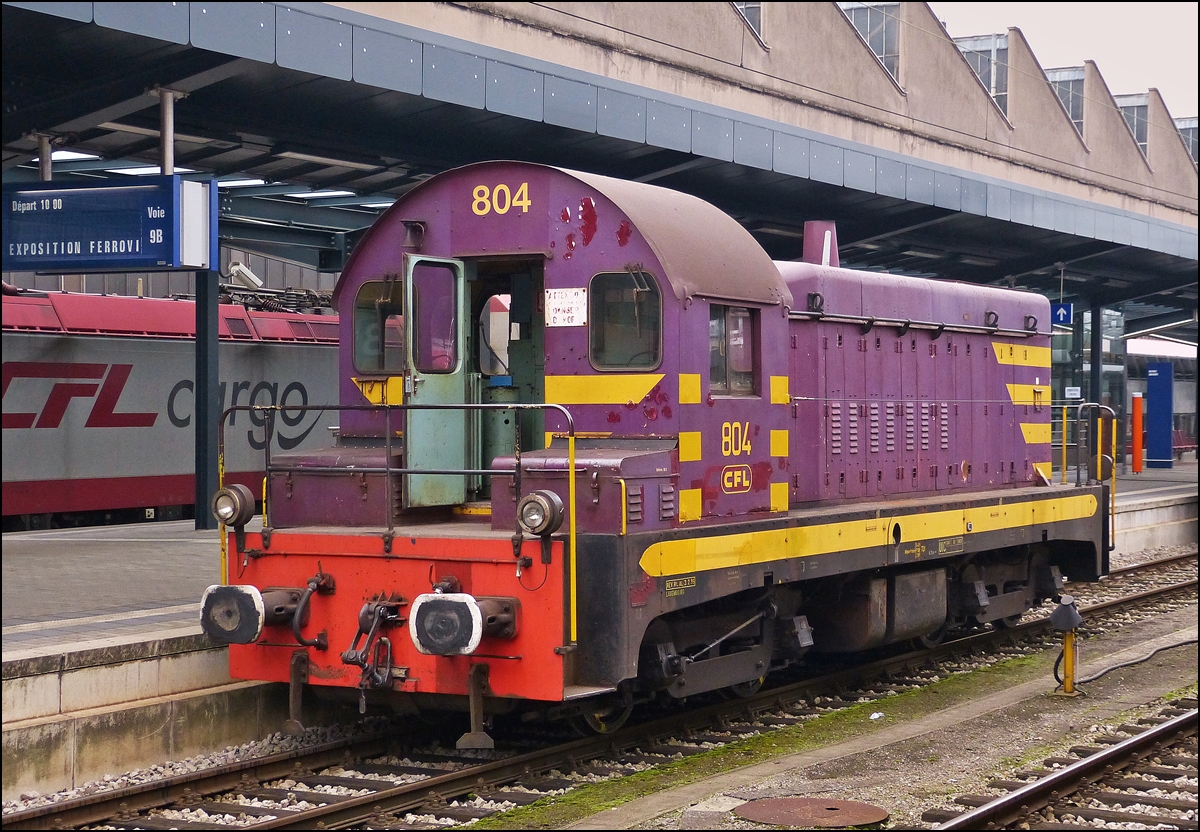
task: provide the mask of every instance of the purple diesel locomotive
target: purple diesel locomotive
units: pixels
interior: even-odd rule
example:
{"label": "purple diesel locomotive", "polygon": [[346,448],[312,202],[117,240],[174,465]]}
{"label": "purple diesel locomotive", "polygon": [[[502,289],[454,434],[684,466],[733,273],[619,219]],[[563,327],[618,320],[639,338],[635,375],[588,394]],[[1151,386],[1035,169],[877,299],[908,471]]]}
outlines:
{"label": "purple diesel locomotive", "polygon": [[719,690],[753,691],[768,673],[813,652],[849,652],[906,640],[935,640],[956,623],[1010,624],[1071,580],[1095,580],[1107,571],[1106,511],[1102,485],[1051,485],[1049,306],[1029,293],[840,269],[832,225],[807,225],[804,262],[775,263],[736,221],[700,199],[662,188],[525,163],[473,164],[433,177],[404,196],[378,220],[354,251],[335,293],[341,328],[339,425],[332,448],[271,455],[265,530],[246,531],[254,498],[235,487],[218,492],[213,510],[229,526],[228,586],[210,588],[203,602],[204,629],[230,647],[234,677],[291,682],[297,722],[302,688],[405,710],[461,707],[473,718],[461,746],[487,745],[486,715],[517,711],[578,718],[596,731],[612,730],[639,701]]}

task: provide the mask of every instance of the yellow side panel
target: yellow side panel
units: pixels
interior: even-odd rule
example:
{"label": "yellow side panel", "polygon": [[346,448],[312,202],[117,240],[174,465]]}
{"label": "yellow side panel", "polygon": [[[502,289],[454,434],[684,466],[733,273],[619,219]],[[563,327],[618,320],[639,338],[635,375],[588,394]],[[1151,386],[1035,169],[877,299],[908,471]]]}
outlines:
{"label": "yellow side panel", "polygon": [[702,459],[702,434],[698,431],[680,431],[678,441],[679,461],[684,462],[697,461]]}
{"label": "yellow side panel", "polygon": [[681,522],[686,522],[700,519],[702,515],[702,490],[698,489],[682,489],[679,493],[679,518]]}
{"label": "yellow side panel", "polygon": [[1050,406],[1050,388],[1045,385],[1013,384],[1006,384],[1012,402],[1016,405],[1031,405]]}
{"label": "yellow side panel", "polygon": [[699,374],[679,374],[679,387],[678,400],[679,404],[701,404],[701,378]]}
{"label": "yellow side panel", "polygon": [[778,512],[787,511],[789,506],[789,486],[787,482],[772,482],[770,485],[770,495],[771,511]]}
{"label": "yellow side panel", "polygon": [[568,405],[609,404],[625,404],[629,402],[640,402],[665,374],[622,374],[545,376],[545,399],[547,403]]}
{"label": "yellow side panel", "polygon": [[770,430],[770,456],[775,457],[784,457],[788,456],[789,450],[789,430]]}
{"label": "yellow side panel", "polygon": [[[970,532],[984,532],[1031,525],[1037,522],[1049,522],[1043,518],[1053,517],[1054,521],[1072,520],[1093,516],[1097,510],[1096,496],[1088,494],[1051,500],[1045,500],[997,506],[988,506],[963,510],[964,523],[971,525]],[[1043,519],[1035,520],[1035,516]]]}
{"label": "yellow side panel", "polygon": [[790,403],[789,385],[789,380],[787,376],[770,376],[770,400],[772,404],[786,404]]}
{"label": "yellow side panel", "polygon": [[[888,545],[893,542],[892,529],[896,523],[901,527],[901,543],[942,538],[953,538],[978,533],[1092,517],[1098,509],[1096,496],[1087,494],[1075,496],[936,512],[915,512],[888,518],[861,520],[730,535],[704,536],[683,540],[662,541],[647,548],[640,560],[641,567],[651,576],[667,576],[768,562],[785,558],[802,557]],[[683,520],[689,491],[682,491],[679,514]],[[786,483],[772,483],[773,508],[776,485],[783,486],[782,493],[786,495]],[[700,507],[700,492],[695,488],[696,514]]]}
{"label": "yellow side panel", "polygon": [[1020,425],[1023,435],[1026,444],[1047,444],[1051,442],[1051,425],[1048,423],[1021,423]]}
{"label": "yellow side panel", "polygon": [[1029,346],[1017,344],[1006,344],[998,342],[992,342],[992,347],[998,363],[1005,365],[1023,366],[1048,369],[1051,367],[1051,349],[1047,347]]}
{"label": "yellow side panel", "polygon": [[402,405],[404,401],[403,396],[403,376],[395,376],[382,380],[362,380],[352,377],[352,381],[357,385],[366,399],[374,405],[390,404],[397,405]]}

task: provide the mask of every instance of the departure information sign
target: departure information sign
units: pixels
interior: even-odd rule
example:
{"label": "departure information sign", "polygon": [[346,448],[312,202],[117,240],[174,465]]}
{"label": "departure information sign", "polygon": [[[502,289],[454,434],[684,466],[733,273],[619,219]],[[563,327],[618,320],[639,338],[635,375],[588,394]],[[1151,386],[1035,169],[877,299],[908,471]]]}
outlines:
{"label": "departure information sign", "polygon": [[215,222],[214,183],[186,181],[175,175],[142,177],[127,183],[85,184],[50,182],[4,184],[3,189],[3,271],[67,272],[100,271],[144,271],[209,268]]}

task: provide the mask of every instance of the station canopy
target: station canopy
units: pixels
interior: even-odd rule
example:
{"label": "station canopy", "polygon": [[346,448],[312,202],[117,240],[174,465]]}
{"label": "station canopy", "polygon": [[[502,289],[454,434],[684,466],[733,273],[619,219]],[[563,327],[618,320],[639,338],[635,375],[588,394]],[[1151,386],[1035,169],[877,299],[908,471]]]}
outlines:
{"label": "station canopy", "polygon": [[175,89],[175,164],[187,177],[219,179],[221,243],[337,273],[365,228],[400,195],[437,172],[488,159],[522,160],[665,186],[706,199],[736,219],[777,261],[801,258],[805,220],[835,220],[842,266],[1030,289],[1086,307],[1126,305],[1126,313],[1149,323],[1191,319],[1171,335],[1196,342],[1196,259],[845,187],[726,160],[580,130],[431,97],[283,67],[274,62],[230,55],[21,7],[26,6],[92,6],[88,4],[3,4],[3,181],[36,181],[37,133],[48,134],[69,159],[54,162],[55,181],[92,181],[159,172],[159,115],[156,88]]}

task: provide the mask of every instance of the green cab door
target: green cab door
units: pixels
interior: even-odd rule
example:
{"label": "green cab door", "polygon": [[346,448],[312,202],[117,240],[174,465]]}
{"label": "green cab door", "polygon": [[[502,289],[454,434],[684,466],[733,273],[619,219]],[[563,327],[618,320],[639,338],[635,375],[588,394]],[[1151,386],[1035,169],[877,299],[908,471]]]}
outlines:
{"label": "green cab door", "polygon": [[[466,319],[464,266],[463,261],[406,254],[404,299],[408,355],[404,381],[406,402],[411,405],[462,405],[467,402]],[[468,467],[468,415],[465,409],[406,410],[404,444],[407,469],[464,469]],[[462,504],[466,500],[466,475],[409,474],[403,490],[405,508]]]}

